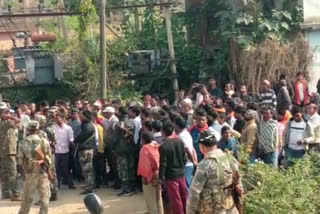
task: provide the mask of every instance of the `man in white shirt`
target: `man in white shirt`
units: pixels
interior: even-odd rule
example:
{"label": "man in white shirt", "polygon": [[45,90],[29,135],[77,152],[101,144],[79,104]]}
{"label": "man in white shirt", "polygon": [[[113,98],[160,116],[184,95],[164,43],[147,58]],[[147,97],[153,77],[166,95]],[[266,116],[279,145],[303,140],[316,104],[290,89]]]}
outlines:
{"label": "man in white shirt", "polygon": [[140,131],[142,127],[140,115],[140,111],[139,107],[135,106],[130,106],[128,110],[128,115],[130,119],[134,124],[135,128],[134,135],[134,140],[136,145],[139,144],[139,137]]}
{"label": "man in white shirt", "polygon": [[188,188],[191,186],[194,168],[197,164],[197,156],[195,151],[193,147],[193,140],[190,134],[186,128],[187,125],[185,120],[181,117],[177,117],[174,122],[174,125],[176,133],[182,141],[184,144],[185,151],[187,156],[187,161],[185,167],[185,175],[186,183]]}
{"label": "man in white shirt", "polygon": [[309,122],[304,120],[301,108],[297,106],[296,106],[292,108],[292,112],[293,118],[288,123],[284,132],[284,140],[283,138],[285,153],[285,161],[286,167],[292,165],[294,160],[297,159],[303,158],[306,152],[306,146],[314,140],[314,132],[312,126]]}
{"label": "man in white shirt", "polygon": [[199,91],[196,96],[196,107],[199,107],[202,102],[203,102],[204,98],[205,95],[209,93],[208,92],[206,86],[202,85],[199,87]]}
{"label": "man in white shirt", "polygon": [[114,136],[114,125],[119,122],[119,120],[115,114],[115,108],[108,106],[102,112],[103,117],[105,118],[103,121],[104,135],[105,149],[105,153],[110,169],[109,174],[115,181],[115,185],[112,186],[118,188],[120,185],[120,180],[119,182],[117,167],[116,158],[113,152],[112,147],[113,140]]}
{"label": "man in white shirt", "polygon": [[187,123],[187,128],[188,128],[193,125],[194,122],[193,117],[194,112],[192,104],[192,100],[189,98],[185,98],[182,103],[181,112],[181,113],[186,115],[187,117],[186,121]]}
{"label": "man in white shirt", "polygon": [[55,156],[55,166],[57,174],[58,184],[59,189],[63,178],[66,182],[69,187],[69,189],[75,189],[70,172],[69,165],[69,157],[70,145],[73,145],[74,137],[72,128],[66,124],[65,123],[65,119],[64,114],[61,113],[57,115],[56,119],[56,123],[53,127],[54,131],[56,135]]}
{"label": "man in white shirt", "polygon": [[319,152],[320,152],[320,116],[318,113],[319,109],[318,105],[312,103],[308,105],[306,109],[308,115],[310,116],[309,121],[312,126],[314,130],[314,134],[315,134],[313,142],[309,144],[309,149]]}
{"label": "man in white shirt", "polygon": [[241,134],[232,128],[226,121],[227,116],[226,115],[225,113],[222,113],[218,115],[217,120],[218,121],[214,121],[213,125],[209,127],[209,131],[213,134],[214,134],[218,142],[221,138],[221,131],[224,126],[226,126],[230,128],[232,132],[233,137],[236,137],[234,138],[239,139],[241,136]]}
{"label": "man in white shirt", "polygon": [[104,134],[106,138],[105,137],[107,143],[109,143],[110,139],[107,138],[110,136],[110,132],[112,132],[113,126],[120,120],[116,117],[115,113],[115,109],[113,107],[109,106],[110,107],[106,107],[103,111],[102,114],[105,119],[103,121]]}

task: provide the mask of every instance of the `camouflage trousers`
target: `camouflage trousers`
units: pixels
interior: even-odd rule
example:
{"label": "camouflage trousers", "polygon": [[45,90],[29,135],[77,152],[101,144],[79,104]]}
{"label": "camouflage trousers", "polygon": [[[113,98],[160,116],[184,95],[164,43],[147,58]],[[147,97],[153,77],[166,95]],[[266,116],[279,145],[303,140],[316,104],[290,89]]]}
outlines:
{"label": "camouflage trousers", "polygon": [[116,159],[117,159],[117,168],[119,176],[122,186],[124,190],[131,190],[135,188],[135,179],[136,177],[134,161],[134,156],[132,155],[118,155]]}
{"label": "camouflage trousers", "polygon": [[50,188],[51,194],[56,194],[58,191],[58,183],[57,179],[56,168],[54,167],[55,165],[55,155],[52,155],[51,158],[51,160],[53,164],[52,170],[54,175],[54,179],[51,181],[50,182]]}
{"label": "camouflage trousers", "polygon": [[94,188],[94,180],[93,167],[93,163],[94,149],[90,150],[79,151],[79,160],[82,170],[82,174],[85,180],[86,185],[85,188],[87,190],[93,190]]}
{"label": "camouflage trousers", "polygon": [[18,196],[20,195],[19,190],[19,188],[17,180],[17,167],[16,156],[6,156],[1,159],[2,178],[3,182],[2,187],[2,194],[3,198],[5,196],[11,197],[12,196]]}
{"label": "camouflage trousers", "polygon": [[50,182],[46,174],[40,173],[29,173],[25,175],[24,190],[21,206],[18,214],[28,214],[32,205],[34,191],[39,190],[40,198],[40,210],[39,214],[47,214],[48,212],[50,193]]}

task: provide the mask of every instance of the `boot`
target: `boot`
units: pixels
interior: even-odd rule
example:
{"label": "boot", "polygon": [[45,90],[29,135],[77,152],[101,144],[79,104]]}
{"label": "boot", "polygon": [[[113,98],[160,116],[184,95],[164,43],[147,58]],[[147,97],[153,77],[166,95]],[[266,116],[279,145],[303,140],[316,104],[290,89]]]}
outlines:
{"label": "boot", "polygon": [[2,198],[3,200],[6,199],[11,199],[11,195],[9,194],[2,194]]}
{"label": "boot", "polygon": [[20,197],[18,196],[12,196],[11,199],[11,201],[18,202],[22,201]]}
{"label": "boot", "polygon": [[50,201],[57,201],[57,193],[52,193],[50,199]]}

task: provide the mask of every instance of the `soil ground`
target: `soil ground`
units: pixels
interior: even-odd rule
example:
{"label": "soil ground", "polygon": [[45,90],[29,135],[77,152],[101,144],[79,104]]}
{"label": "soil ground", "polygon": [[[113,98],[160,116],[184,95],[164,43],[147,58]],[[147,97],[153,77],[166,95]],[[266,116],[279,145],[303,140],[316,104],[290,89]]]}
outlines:
{"label": "soil ground", "polygon": [[[101,198],[104,206],[104,214],[141,214],[146,213],[146,206],[143,197],[142,192],[137,194],[129,197],[118,197],[117,194],[120,191],[115,191],[109,188],[103,188],[96,191],[97,195]],[[83,202],[84,196],[80,195],[80,193],[82,190],[81,186],[77,185],[77,190],[70,190],[63,186],[59,192],[58,201],[50,203],[49,210],[49,214],[89,214]],[[9,200],[0,200],[0,214],[17,214],[20,206],[20,202],[12,202]],[[30,214],[39,214],[39,206],[33,205]],[[36,202],[38,198],[38,194],[35,194],[34,199]]]}

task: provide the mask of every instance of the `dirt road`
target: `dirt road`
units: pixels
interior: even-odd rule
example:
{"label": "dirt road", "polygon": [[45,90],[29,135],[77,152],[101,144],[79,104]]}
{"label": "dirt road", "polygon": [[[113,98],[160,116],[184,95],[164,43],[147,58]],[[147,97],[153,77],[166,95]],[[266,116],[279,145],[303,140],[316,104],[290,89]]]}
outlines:
{"label": "dirt road", "polygon": [[[117,195],[118,191],[102,188],[104,189],[98,189],[96,193],[100,197],[103,202],[104,208],[104,214],[141,214],[146,213],[146,208],[143,197],[142,193],[139,193],[133,196],[129,197],[118,197]],[[79,186],[76,190],[69,190],[65,188],[59,191],[59,197],[58,201],[50,203],[49,214],[89,214],[85,207],[83,203],[83,196],[80,195],[81,189]],[[0,214],[17,214],[20,206],[20,202],[12,202],[9,200],[0,200]],[[30,214],[38,214],[40,208],[34,205],[33,204]],[[36,199],[38,198],[37,193],[34,198]]]}

